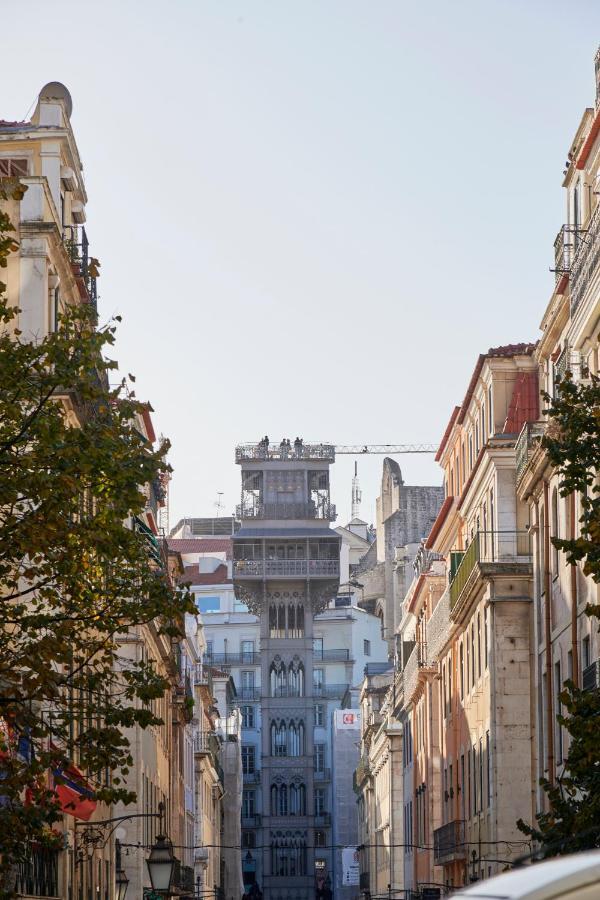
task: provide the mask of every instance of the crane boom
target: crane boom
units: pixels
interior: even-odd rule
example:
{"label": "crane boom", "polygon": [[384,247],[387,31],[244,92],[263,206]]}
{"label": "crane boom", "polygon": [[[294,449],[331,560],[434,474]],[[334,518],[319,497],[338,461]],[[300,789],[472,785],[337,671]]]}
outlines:
{"label": "crane boom", "polygon": [[335,450],[336,454],[356,455],[363,454],[427,454],[436,453],[438,449],[438,444],[418,443],[420,444],[406,444],[394,445],[390,444],[370,445],[336,445]]}

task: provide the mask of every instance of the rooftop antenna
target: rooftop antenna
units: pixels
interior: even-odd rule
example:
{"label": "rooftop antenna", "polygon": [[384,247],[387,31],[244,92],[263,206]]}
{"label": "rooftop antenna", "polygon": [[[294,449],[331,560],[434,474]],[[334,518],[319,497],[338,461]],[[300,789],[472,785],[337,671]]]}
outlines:
{"label": "rooftop antenna", "polygon": [[221,512],[224,508],[225,505],[222,499],[224,492],[219,492],[218,490],[217,495],[217,499],[214,504],[217,512],[217,518],[221,516]]}
{"label": "rooftop antenna", "polygon": [[357,461],[355,461],[354,474],[352,481],[352,494],[351,515],[351,519],[359,518],[360,508],[362,493],[360,489],[357,467]]}

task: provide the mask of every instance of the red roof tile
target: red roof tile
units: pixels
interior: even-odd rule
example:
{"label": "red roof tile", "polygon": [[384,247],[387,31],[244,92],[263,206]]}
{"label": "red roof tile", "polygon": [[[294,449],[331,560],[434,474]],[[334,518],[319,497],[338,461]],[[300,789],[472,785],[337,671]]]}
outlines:
{"label": "red roof tile", "polygon": [[519,434],[525,422],[535,422],[539,417],[539,397],[538,372],[521,372],[516,378],[506,420],[503,429],[503,434]]}
{"label": "red roof tile", "polygon": [[187,553],[199,553],[203,554],[220,553],[225,552],[227,560],[232,558],[232,542],[230,538],[198,538],[180,539],[168,538],[168,544],[169,548],[184,554]]}

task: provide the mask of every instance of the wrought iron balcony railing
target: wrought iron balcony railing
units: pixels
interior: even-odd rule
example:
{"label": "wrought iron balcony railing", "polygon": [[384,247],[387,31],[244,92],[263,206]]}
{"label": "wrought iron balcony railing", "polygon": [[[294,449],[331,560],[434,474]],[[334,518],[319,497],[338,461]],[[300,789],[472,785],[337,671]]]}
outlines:
{"label": "wrought iron balcony railing", "polygon": [[236,508],[236,516],[241,519],[271,519],[275,520],[314,519],[334,521],[337,517],[335,504],[324,502],[320,504],[297,502],[284,502],[280,503],[258,503],[252,506],[239,504]]}
{"label": "wrought iron balcony railing", "polygon": [[334,698],[343,697],[349,686],[346,682],[346,684],[323,684],[313,685],[313,697],[319,697]]}
{"label": "wrought iron balcony railing", "polygon": [[326,812],[321,812],[314,815],[315,826],[318,827],[329,826],[331,823],[331,817],[330,813]]}
{"label": "wrought iron balcony railing", "polygon": [[571,267],[570,285],[571,307],[572,313],[577,309],[589,286],[598,274],[600,259],[600,203],[598,203],[591,217],[586,231],[582,233]]}
{"label": "wrought iron balcony railing", "polygon": [[434,830],[433,834],[434,842],[434,862],[440,863],[457,859],[464,859],[467,854],[467,848],[465,842],[464,820],[454,820]]}
{"label": "wrought iron balcony railing", "polygon": [[200,730],[194,733],[194,753],[198,755],[212,755],[216,762],[220,756],[220,744],[218,739],[214,733],[202,730]]}
{"label": "wrought iron balcony railing", "polygon": [[16,866],[16,878],[14,889],[16,895],[31,897],[60,898],[61,894],[59,890],[58,863],[60,850],[38,847],[30,847],[24,857]]}
{"label": "wrought iron balcony railing", "polygon": [[483,564],[493,564],[502,565],[506,568],[516,565],[531,564],[531,546],[529,533],[524,531],[479,531],[475,535],[465,552],[450,585],[450,610],[454,609],[476,566]]}
{"label": "wrought iron balcony railing", "polygon": [[534,443],[538,443],[544,435],[546,425],[542,422],[529,422],[525,423],[518,438],[515,449],[516,463],[516,482],[519,483],[526,469],[532,450]]}
{"label": "wrought iron balcony railing", "polygon": [[335,559],[302,559],[270,560],[258,559],[246,560],[238,559],[233,561],[233,575],[239,578],[305,577],[312,576],[339,577],[339,561]]}
{"label": "wrought iron balcony railing", "polygon": [[600,686],[600,660],[597,660],[582,670],[582,689],[585,691],[590,691],[594,690]]}
{"label": "wrought iron balcony railing", "polygon": [[71,262],[75,275],[82,279],[94,310],[97,311],[97,291],[96,272],[93,261],[89,254],[89,241],[84,227],[79,225],[64,226],[64,234],[63,241]]}
{"label": "wrought iron balcony railing", "polygon": [[555,262],[555,266],[554,271],[557,285],[563,275],[570,273],[573,260],[584,233],[580,227],[570,224],[566,224],[561,227],[554,242]]}
{"label": "wrought iron balcony railing", "polygon": [[350,651],[347,649],[339,649],[317,648],[313,652],[313,657],[315,661],[322,662],[345,662],[350,660]]}
{"label": "wrought iron balcony railing", "polygon": [[206,664],[210,666],[220,667],[224,667],[252,665],[260,665],[260,654],[255,651],[242,651],[244,652],[233,653],[225,652],[208,654],[205,658]]}

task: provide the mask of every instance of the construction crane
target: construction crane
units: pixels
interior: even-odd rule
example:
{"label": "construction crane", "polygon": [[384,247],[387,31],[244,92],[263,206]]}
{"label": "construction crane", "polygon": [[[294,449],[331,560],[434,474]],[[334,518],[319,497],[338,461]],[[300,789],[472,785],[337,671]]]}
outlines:
{"label": "construction crane", "polygon": [[392,455],[401,454],[436,454],[439,444],[418,443],[420,444],[406,444],[394,445],[390,444],[370,445],[336,445],[335,450],[336,454],[345,455],[376,454],[388,454]]}

